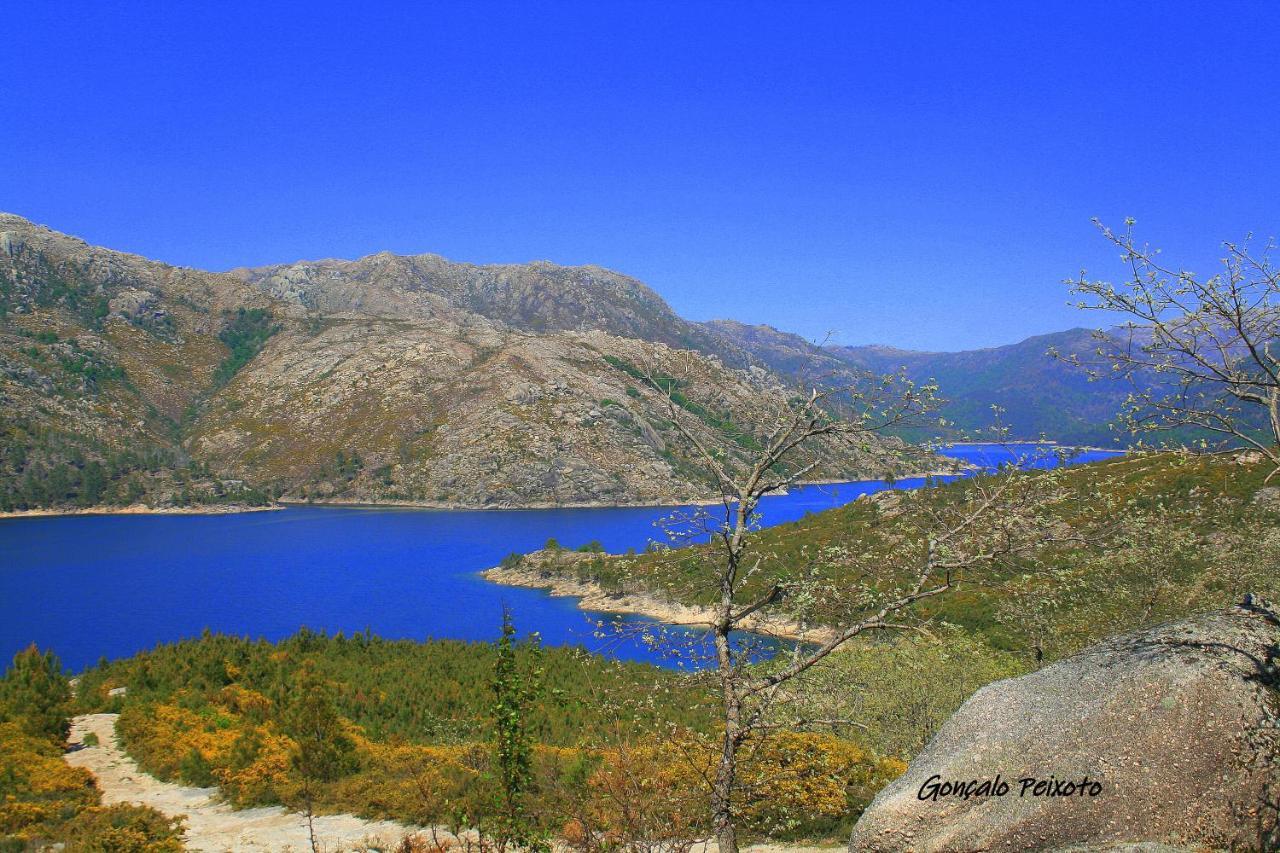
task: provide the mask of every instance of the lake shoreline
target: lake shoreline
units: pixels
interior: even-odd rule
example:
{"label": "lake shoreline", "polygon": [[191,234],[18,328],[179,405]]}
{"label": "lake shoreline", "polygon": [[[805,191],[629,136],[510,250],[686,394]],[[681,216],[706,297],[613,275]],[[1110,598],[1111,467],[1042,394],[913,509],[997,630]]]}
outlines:
{"label": "lake shoreline", "polygon": [[1045,441],[1019,440],[1003,442],[975,441],[958,441],[946,442],[940,446],[947,447],[971,447],[994,446],[1002,447],[1025,446],[1038,446],[1072,450],[1083,452],[1098,452],[1107,453],[1126,454],[1130,451],[1124,448],[1106,447],[1083,445],[1060,444],[1056,441],[1049,440]]}
{"label": "lake shoreline", "polygon": [[[392,508],[454,511],[494,511],[572,509],[615,509],[669,507],[675,509],[691,506],[720,506],[723,500],[703,499],[617,502],[600,501],[576,502],[558,502],[546,501],[519,503],[472,504],[446,501],[423,501],[279,500],[268,506],[236,504],[177,507],[154,507],[143,504],[120,506],[103,505],[79,508],[43,508],[28,510],[0,511],[0,520],[47,517],[146,515],[222,515],[281,510],[293,507],[317,507],[367,509]],[[957,466],[957,470],[939,470],[909,473],[893,477],[895,481],[960,475],[973,466]],[[816,479],[797,482],[792,487],[841,485],[884,481],[883,477],[861,480],[837,479]],[[774,494],[785,495],[789,492],[784,489]]]}
{"label": "lake shoreline", "polygon": [[[497,566],[478,572],[486,580],[500,585],[547,590],[552,597],[571,597],[577,599],[577,607],[583,611],[647,617],[668,625],[709,629],[716,618],[711,608],[675,603],[647,593],[627,593],[610,591],[597,583],[547,572],[543,569],[528,569]],[[803,628],[789,620],[749,618],[740,625],[742,630],[784,640],[820,644],[831,640],[835,633],[829,628]]]}
{"label": "lake shoreline", "polygon": [[[370,629],[385,637],[490,642],[502,605],[511,605],[523,630],[537,630],[547,645],[594,645],[588,622],[625,620],[636,624],[599,650],[613,658],[671,665],[635,637],[648,619],[706,624],[708,612],[673,608],[681,599],[664,588],[633,591],[658,593],[655,599],[617,594],[633,587],[576,562],[595,560],[595,545],[612,554],[643,550],[660,533],[653,524],[680,509],[648,508],[557,509],[519,513],[441,512],[373,506],[362,512],[314,503],[312,512],[289,504],[290,513],[233,505],[68,508],[77,514],[101,517],[59,521],[0,519],[0,550],[10,571],[0,572],[0,650],[18,651],[33,641],[56,650],[66,666],[76,672],[103,658],[129,657],[143,648],[210,631],[276,639],[292,635],[302,625],[329,631]],[[767,497],[761,504],[761,526],[786,524],[891,488],[885,482],[851,481],[849,485],[810,485]],[[557,551],[557,566],[528,560],[518,567],[601,583],[604,588],[565,585],[542,578],[478,574],[514,553],[535,553],[551,539],[568,545]],[[756,625],[762,636],[799,637],[801,625]],[[139,514],[222,516],[150,522],[126,518]],[[896,489],[920,488],[924,479],[898,479]],[[720,517],[723,507],[716,504],[703,511]],[[552,598],[549,587],[567,597]]]}
{"label": "lake shoreline", "polygon": [[192,506],[188,507],[153,507],[142,504],[137,504],[122,506],[101,506],[67,509],[47,509],[17,510],[0,512],[0,520],[30,518],[84,516],[159,515],[223,515],[282,510],[285,506],[278,504],[263,506],[239,504]]}
{"label": "lake shoreline", "polygon": [[[675,509],[691,506],[720,506],[725,502],[721,499],[700,498],[685,500],[658,500],[619,502],[599,501],[571,502],[545,502],[474,504],[441,501],[420,501],[284,500],[277,501],[280,506],[289,507],[381,508],[482,511],[541,510],[556,509],[614,509],[668,507]],[[887,478],[867,478],[858,480],[848,479],[816,479],[800,481],[792,484],[793,488],[834,485],[849,485],[874,482],[884,482]],[[939,470],[909,473],[893,476],[894,481],[961,475],[975,466],[960,465],[954,470]],[[784,489],[772,494],[783,496],[790,493]]]}

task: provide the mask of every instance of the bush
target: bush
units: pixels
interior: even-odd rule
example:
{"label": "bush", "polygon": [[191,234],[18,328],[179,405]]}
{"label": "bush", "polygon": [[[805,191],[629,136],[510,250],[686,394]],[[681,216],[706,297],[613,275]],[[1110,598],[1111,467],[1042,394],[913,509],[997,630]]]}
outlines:
{"label": "bush", "polygon": [[198,787],[212,787],[216,782],[211,765],[197,748],[192,747],[179,765],[178,772],[180,779],[186,784]]}
{"label": "bush", "polygon": [[66,853],[180,853],[184,848],[182,843],[183,819],[168,817],[149,807],[119,804],[107,807],[94,807],[83,810],[69,821],[59,834],[66,844]]}

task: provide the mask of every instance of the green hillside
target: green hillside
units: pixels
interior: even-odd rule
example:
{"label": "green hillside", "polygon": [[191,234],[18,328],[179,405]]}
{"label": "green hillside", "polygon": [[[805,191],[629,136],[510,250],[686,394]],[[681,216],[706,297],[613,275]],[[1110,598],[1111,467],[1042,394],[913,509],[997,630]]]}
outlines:
{"label": "green hillside", "polygon": [[[919,606],[914,615],[957,625],[996,648],[1051,660],[1096,640],[1149,621],[1225,605],[1246,591],[1270,593],[1280,588],[1274,568],[1280,556],[1280,501],[1262,483],[1270,468],[1259,462],[1236,463],[1231,455],[1195,455],[1167,452],[1129,456],[1055,471],[1016,474],[1030,496],[1038,480],[1054,477],[1053,500],[1036,510],[1046,528],[1060,527],[1057,539],[992,571],[954,578],[954,590]],[[745,561],[755,569],[740,597],[747,602],[804,568],[832,591],[829,605],[812,611],[816,626],[839,624],[844,614],[842,595],[863,587],[884,592],[897,588],[918,565],[932,519],[976,508],[978,481],[964,480],[921,490],[885,493],[751,534]],[[616,593],[646,591],[682,604],[706,605],[718,595],[706,562],[718,558],[714,547],[699,546],[627,556],[538,554],[526,558],[531,568],[550,573],[563,572]],[[995,538],[1004,519],[993,517],[988,533]]]}

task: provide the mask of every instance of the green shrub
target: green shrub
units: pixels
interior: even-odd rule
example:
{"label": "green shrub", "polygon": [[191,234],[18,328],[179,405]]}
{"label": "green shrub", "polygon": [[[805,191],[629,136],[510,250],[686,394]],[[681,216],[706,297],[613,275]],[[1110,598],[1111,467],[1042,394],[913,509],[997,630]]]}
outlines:
{"label": "green shrub", "polygon": [[210,787],[217,783],[212,773],[212,768],[199,750],[193,747],[189,751],[179,766],[179,776],[184,783],[198,787]]}

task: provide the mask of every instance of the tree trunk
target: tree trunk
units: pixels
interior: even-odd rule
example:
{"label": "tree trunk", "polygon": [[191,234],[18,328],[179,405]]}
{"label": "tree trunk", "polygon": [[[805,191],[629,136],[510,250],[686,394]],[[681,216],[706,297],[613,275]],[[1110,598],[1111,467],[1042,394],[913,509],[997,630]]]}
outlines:
{"label": "tree trunk", "polygon": [[1280,388],[1272,388],[1269,393],[1268,407],[1271,425],[1274,451],[1270,455],[1273,469],[1264,480],[1264,484],[1269,483],[1280,469],[1280,429]]}
{"label": "tree trunk", "polygon": [[1280,388],[1271,388],[1269,395],[1269,412],[1272,432],[1273,446],[1280,448]]}
{"label": "tree trunk", "polygon": [[731,604],[723,605],[723,614],[715,632],[715,641],[720,672],[725,729],[723,736],[721,752],[715,774],[711,797],[713,828],[720,853],[739,853],[733,813],[733,791],[736,780],[737,762],[737,750],[740,742],[741,704],[736,685],[729,636],[729,618]]}
{"label": "tree trunk", "polygon": [[314,828],[314,819],[313,804],[309,782],[304,787],[304,793],[306,804],[306,815],[309,835],[309,839],[312,853],[319,853],[319,848]]}
{"label": "tree trunk", "polygon": [[715,822],[714,831],[719,853],[738,853],[736,830],[732,817],[730,795],[733,782],[733,770],[729,769],[726,776],[726,766],[722,763],[718,770],[712,797],[713,815]]}

